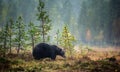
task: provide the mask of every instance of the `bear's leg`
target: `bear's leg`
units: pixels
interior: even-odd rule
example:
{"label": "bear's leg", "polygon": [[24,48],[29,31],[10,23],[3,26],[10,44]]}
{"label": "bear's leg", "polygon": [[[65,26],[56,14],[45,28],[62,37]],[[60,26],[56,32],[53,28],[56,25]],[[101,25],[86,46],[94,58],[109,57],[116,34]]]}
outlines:
{"label": "bear's leg", "polygon": [[56,55],[52,55],[51,58],[53,60],[57,59],[56,58]]}

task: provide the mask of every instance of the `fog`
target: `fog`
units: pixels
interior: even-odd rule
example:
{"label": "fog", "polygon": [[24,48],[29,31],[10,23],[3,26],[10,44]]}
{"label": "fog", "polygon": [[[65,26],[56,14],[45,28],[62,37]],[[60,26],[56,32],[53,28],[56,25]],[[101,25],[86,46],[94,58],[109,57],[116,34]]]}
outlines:
{"label": "fog", "polygon": [[[58,30],[62,31],[62,29],[65,24],[68,25],[70,32],[75,36],[77,40],[76,44],[80,44],[80,43],[84,44],[95,45],[120,45],[120,0],[42,0],[45,2],[45,6],[46,10],[48,13],[52,22],[51,21],[52,26],[52,30],[50,32],[51,37],[51,41],[53,41],[53,38],[56,33],[57,29]],[[12,17],[15,21],[19,15],[23,16],[24,20],[25,23],[27,24],[31,21],[37,24],[39,24],[39,21],[37,21],[36,13],[37,13],[38,0],[0,0],[0,27],[2,28],[6,22],[7,21]]]}

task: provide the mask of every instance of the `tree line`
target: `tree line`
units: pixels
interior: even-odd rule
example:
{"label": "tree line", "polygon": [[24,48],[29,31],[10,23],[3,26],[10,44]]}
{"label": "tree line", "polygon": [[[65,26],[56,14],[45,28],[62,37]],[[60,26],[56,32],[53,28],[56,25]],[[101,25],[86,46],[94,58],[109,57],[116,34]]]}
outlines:
{"label": "tree line", "polygon": [[[29,24],[25,24],[24,21],[24,20],[22,16],[18,16],[18,17],[15,22],[11,17],[1,29],[0,32],[0,50],[1,56],[5,57],[7,53],[12,53],[12,48],[14,48],[15,46],[17,54],[19,55],[21,49],[24,49],[28,47],[29,46],[33,47],[31,48],[33,49],[36,43],[44,42],[46,43],[50,41],[49,31],[52,29],[52,26],[50,18],[46,10],[45,9],[45,3],[41,0],[39,0],[39,3],[37,8],[38,12],[36,15],[37,16],[37,20],[41,23],[39,25],[37,24],[32,23],[34,22],[29,22]],[[71,34],[67,25],[66,24],[63,28],[63,31],[62,32],[58,31],[60,30],[56,31],[56,35],[55,40],[56,41],[58,45],[62,46],[69,55],[72,54],[73,48],[73,42],[75,42],[75,37]]]}

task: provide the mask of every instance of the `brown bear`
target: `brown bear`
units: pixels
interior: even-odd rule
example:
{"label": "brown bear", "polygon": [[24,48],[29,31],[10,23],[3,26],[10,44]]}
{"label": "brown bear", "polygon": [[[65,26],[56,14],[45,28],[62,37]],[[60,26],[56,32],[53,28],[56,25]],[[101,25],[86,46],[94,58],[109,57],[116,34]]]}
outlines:
{"label": "brown bear", "polygon": [[57,55],[59,55],[65,58],[65,53],[62,49],[55,45],[50,45],[45,43],[41,43],[37,45],[34,47],[34,48],[32,53],[35,60],[36,59],[37,60],[45,58],[52,58],[50,59],[55,60]]}

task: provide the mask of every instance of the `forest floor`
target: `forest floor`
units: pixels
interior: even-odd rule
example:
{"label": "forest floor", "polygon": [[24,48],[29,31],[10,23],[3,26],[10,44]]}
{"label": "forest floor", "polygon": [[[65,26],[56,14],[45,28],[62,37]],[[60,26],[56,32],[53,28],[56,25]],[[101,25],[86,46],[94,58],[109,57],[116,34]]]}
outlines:
{"label": "forest floor", "polygon": [[41,60],[34,60],[32,56],[31,51],[29,51],[21,52],[18,56],[16,53],[8,54],[7,54],[6,58],[0,57],[0,72],[8,72],[6,71],[13,72],[120,72],[120,47],[115,48],[111,47],[103,48],[94,47],[93,46],[92,51],[90,51],[85,54],[84,55],[79,52],[76,52],[73,56],[72,58],[68,57],[65,59],[59,56],[58,55],[55,61],[54,61],[48,58]]}

